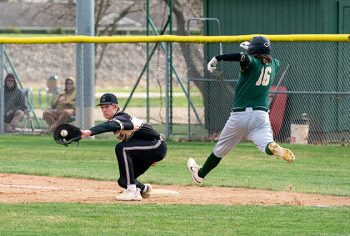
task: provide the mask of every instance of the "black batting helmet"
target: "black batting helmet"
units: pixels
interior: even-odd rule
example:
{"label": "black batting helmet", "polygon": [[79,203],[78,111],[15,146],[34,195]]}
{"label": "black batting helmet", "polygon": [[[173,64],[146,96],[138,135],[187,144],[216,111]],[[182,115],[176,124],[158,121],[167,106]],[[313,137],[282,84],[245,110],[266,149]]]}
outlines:
{"label": "black batting helmet", "polygon": [[250,44],[248,48],[248,54],[252,55],[261,54],[265,54],[269,55],[270,53],[271,44],[269,40],[269,39],[266,38],[262,36],[256,36],[251,39]]}

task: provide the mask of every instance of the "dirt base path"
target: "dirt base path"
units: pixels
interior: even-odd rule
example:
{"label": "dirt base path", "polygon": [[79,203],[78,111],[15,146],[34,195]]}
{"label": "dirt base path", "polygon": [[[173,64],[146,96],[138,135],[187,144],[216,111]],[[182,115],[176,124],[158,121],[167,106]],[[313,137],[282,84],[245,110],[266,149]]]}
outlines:
{"label": "dirt base path", "polygon": [[[122,203],[115,200],[116,193],[120,192],[122,189],[116,186],[115,181],[100,181],[84,179],[62,178],[42,176],[21,175],[13,174],[0,174],[0,203],[21,203],[44,202],[67,202],[90,203]],[[261,205],[291,205],[314,206],[350,206],[350,197],[341,197],[326,195],[312,194],[308,194],[280,191],[272,191],[218,187],[181,186],[177,185],[152,185],[156,189],[165,189],[177,191],[180,195],[177,197],[158,197],[146,198],[139,202],[132,202],[136,204],[211,204],[238,205],[246,205],[250,204]]]}

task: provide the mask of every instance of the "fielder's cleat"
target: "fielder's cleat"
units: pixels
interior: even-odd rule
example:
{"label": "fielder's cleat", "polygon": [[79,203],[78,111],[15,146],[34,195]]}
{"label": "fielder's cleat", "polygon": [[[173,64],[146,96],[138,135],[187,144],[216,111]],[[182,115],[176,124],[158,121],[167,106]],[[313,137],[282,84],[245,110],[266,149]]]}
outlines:
{"label": "fielder's cleat", "polygon": [[285,160],[286,161],[290,162],[294,162],[295,161],[295,157],[291,150],[283,148],[276,143],[274,142],[268,145],[269,150],[276,156]]}
{"label": "fielder's cleat", "polygon": [[200,168],[200,167],[195,161],[193,158],[189,158],[187,163],[187,167],[190,172],[192,176],[193,182],[198,183],[196,184],[201,184],[204,180],[204,178],[198,176],[198,172]]}
{"label": "fielder's cleat", "polygon": [[121,201],[138,201],[142,200],[142,197],[140,193],[140,189],[138,187],[135,191],[128,189],[124,190],[122,194],[117,195],[116,200]]}
{"label": "fielder's cleat", "polygon": [[151,184],[146,183],[144,184],[145,188],[141,191],[141,194],[147,193],[151,191],[152,189],[152,188]]}
{"label": "fielder's cleat", "polygon": [[147,198],[151,196],[150,195],[152,190],[152,185],[147,183],[143,184],[145,185],[145,187],[141,192],[141,194],[143,198]]}

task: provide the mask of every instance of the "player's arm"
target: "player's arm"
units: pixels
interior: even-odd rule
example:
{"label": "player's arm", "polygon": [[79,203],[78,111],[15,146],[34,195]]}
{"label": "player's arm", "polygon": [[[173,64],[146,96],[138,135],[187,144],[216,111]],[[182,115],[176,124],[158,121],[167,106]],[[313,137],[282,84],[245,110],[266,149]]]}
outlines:
{"label": "player's arm", "polygon": [[82,133],[82,137],[86,137],[96,135],[103,133],[110,132],[116,132],[120,130],[133,130],[134,128],[134,124],[131,120],[121,117],[120,118],[111,120],[108,121],[95,126],[87,130],[83,130]]}
{"label": "player's arm", "polygon": [[111,121],[104,122],[93,127],[87,130],[82,130],[82,137],[84,137],[96,135],[103,133],[110,132],[115,132],[119,131],[122,127],[121,128],[121,123],[114,120],[109,120]]}
{"label": "player's arm", "polygon": [[216,65],[218,61],[239,61],[242,70],[246,70],[249,66],[250,60],[249,56],[245,53],[241,52],[242,53],[235,53],[219,55],[214,57],[213,58],[209,63],[208,65],[208,69],[211,73],[212,72],[216,69]]}
{"label": "player's arm", "polygon": [[243,53],[230,53],[232,54],[227,54],[219,55],[215,57],[218,61],[240,61],[243,54],[244,56],[244,53]]}

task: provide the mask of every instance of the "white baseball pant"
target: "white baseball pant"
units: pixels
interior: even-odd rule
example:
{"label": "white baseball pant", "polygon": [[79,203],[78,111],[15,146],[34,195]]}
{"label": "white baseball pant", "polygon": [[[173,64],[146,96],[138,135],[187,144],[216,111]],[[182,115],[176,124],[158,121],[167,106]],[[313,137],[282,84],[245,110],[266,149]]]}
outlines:
{"label": "white baseball pant", "polygon": [[264,111],[258,110],[254,110],[250,107],[247,107],[245,111],[239,112],[232,112],[224,127],[222,131],[219,139],[213,151],[214,155],[218,157],[223,157],[233,148],[239,143],[243,140],[249,140],[255,143],[259,150],[265,153],[266,146],[273,141],[273,135],[268,113]]}

